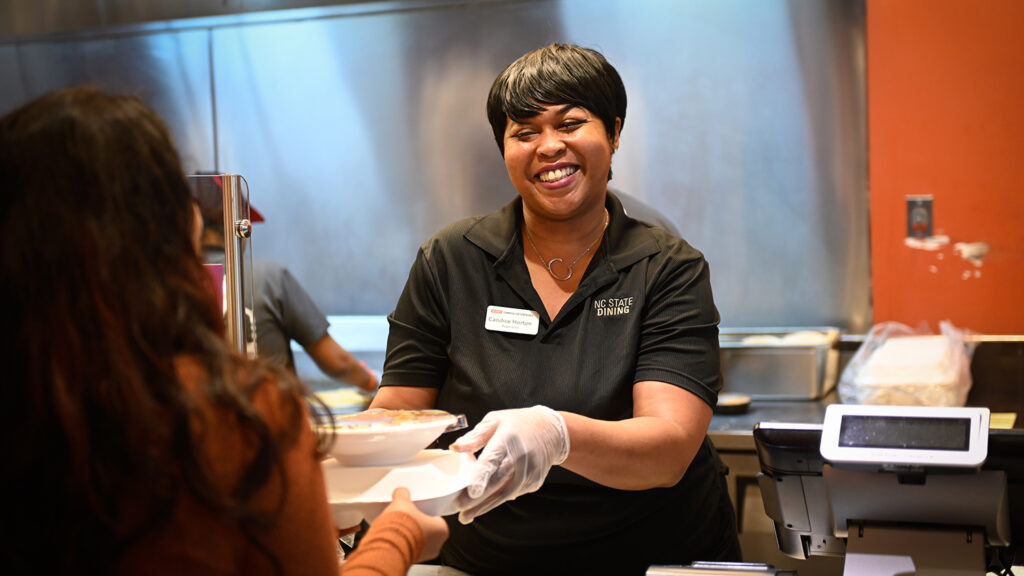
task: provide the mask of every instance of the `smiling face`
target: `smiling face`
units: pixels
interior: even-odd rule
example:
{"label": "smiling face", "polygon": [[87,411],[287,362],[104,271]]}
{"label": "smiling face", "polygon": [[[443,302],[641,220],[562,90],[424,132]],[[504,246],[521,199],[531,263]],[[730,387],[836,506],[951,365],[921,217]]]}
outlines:
{"label": "smiling face", "polygon": [[568,105],[553,105],[545,108],[537,115],[517,122],[508,118],[503,139],[505,163],[511,180],[524,201],[524,209],[534,216],[551,220],[566,220],[603,208],[612,155],[617,146],[620,122],[618,118],[611,136],[600,118],[583,107]]}

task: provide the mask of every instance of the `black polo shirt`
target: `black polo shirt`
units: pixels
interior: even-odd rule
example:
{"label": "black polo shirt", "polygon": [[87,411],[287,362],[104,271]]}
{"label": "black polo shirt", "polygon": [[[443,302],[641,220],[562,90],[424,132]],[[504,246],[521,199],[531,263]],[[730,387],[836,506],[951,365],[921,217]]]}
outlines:
{"label": "black polo shirt", "polygon": [[[438,387],[438,408],[465,415],[473,426],[490,410],[542,405],[608,421],[632,417],[632,384],[641,381],[661,381],[684,388],[713,406],[721,386],[718,350],[718,314],[713,302],[708,266],[701,253],[681,239],[626,216],[616,196],[609,193],[606,204],[610,217],[605,237],[576,290],[553,319],[549,317],[529,278],[519,232],[523,209],[519,198],[490,215],[462,220],[444,228],[421,246],[395,311],[389,316],[390,332],[381,386]],[[455,521],[441,560],[471,573],[490,574],[523,570],[538,574],[537,555],[552,552],[575,569],[595,559],[591,547],[600,542],[631,543],[632,549],[619,559],[632,567],[707,559],[708,545],[688,547],[696,532],[708,532],[704,516],[715,515],[715,527],[724,521],[716,517],[726,495],[708,441],[678,486],[671,488],[640,491],[620,491],[601,486],[559,467],[553,468],[541,490],[505,504],[464,527]],[[493,306],[537,312],[539,319],[536,335],[486,330],[487,308]],[[717,546],[722,529],[703,535]],[[442,447],[455,438],[441,438]],[[684,516],[688,527],[679,529]]]}

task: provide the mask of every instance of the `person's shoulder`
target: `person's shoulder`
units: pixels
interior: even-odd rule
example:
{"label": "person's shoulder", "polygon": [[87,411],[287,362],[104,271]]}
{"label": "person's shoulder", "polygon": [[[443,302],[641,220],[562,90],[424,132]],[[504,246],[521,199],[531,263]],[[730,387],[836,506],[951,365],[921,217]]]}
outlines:
{"label": "person's shoulder", "polygon": [[480,221],[485,219],[488,215],[476,215],[459,219],[448,224],[436,232],[432,237],[441,241],[450,241],[454,239],[462,238],[467,232],[475,227]]}
{"label": "person's shoulder", "polygon": [[653,226],[640,220],[633,224],[642,228],[641,234],[645,235],[652,240],[657,247],[650,255],[649,264],[655,268],[662,269],[699,267],[703,267],[707,261],[703,252],[691,244],[686,239],[658,226]]}
{"label": "person's shoulder", "polygon": [[252,259],[253,274],[272,274],[277,275],[289,272],[287,266],[275,261],[258,259]]}
{"label": "person's shoulder", "polygon": [[252,272],[257,294],[272,294],[287,291],[294,291],[303,289],[300,283],[287,266],[276,261],[252,259]]}
{"label": "person's shoulder", "polygon": [[443,254],[463,247],[466,243],[465,237],[479,222],[488,216],[482,215],[464,218],[451,222],[435,232],[420,246],[427,257]]}
{"label": "person's shoulder", "polygon": [[653,258],[657,260],[678,260],[686,261],[705,258],[702,252],[676,233],[667,229],[627,215],[629,223],[626,228],[626,242],[634,247],[645,246],[644,250]]}
{"label": "person's shoulder", "polygon": [[[292,427],[292,418],[284,415],[294,412],[300,392],[295,380],[282,369],[277,369],[264,362],[246,359],[236,362],[221,359],[225,384],[244,396],[273,429]],[[209,417],[221,420],[230,409],[216,402],[209,387],[211,376],[210,368],[213,361],[210,357],[195,355],[178,355],[173,360],[176,376],[183,390],[198,409]]]}
{"label": "person's shoulder", "polygon": [[704,258],[702,251],[691,244],[684,238],[666,229],[654,226],[650,228],[650,232],[656,237],[660,245],[664,247],[665,251],[674,256],[680,256],[688,258]]}
{"label": "person's shoulder", "polygon": [[675,235],[679,236],[679,231],[666,215],[656,208],[642,201],[638,198],[617,189],[609,188],[609,193],[613,194],[619,201],[625,214],[631,218],[650,227],[660,227]]}
{"label": "person's shoulder", "polygon": [[665,253],[667,258],[671,260],[688,263],[695,262],[706,263],[706,259],[705,255],[702,251],[691,244],[685,239],[667,232],[663,232],[665,239]]}

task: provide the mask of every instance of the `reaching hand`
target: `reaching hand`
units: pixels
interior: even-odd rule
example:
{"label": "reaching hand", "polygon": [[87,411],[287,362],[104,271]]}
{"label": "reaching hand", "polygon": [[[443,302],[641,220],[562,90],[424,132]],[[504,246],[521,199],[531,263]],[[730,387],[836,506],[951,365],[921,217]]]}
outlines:
{"label": "reaching hand", "polygon": [[360,362],[360,366],[365,372],[367,377],[366,381],[359,386],[361,388],[366,391],[375,392],[379,385],[379,380],[375,372],[367,366],[366,362]]}
{"label": "reaching hand", "polygon": [[568,431],[563,417],[557,412],[545,406],[536,406],[529,408],[490,411],[478,425],[451,445],[451,449],[458,452],[474,452],[484,448],[478,458],[473,478],[467,488],[455,502],[460,511],[459,521],[465,524],[505,502],[539,489],[552,466],[560,464],[568,457],[570,445]]}
{"label": "reaching hand", "polygon": [[425,543],[423,551],[417,561],[426,561],[437,557],[443,544],[449,535],[447,524],[442,517],[428,515],[423,512],[412,502],[409,490],[403,486],[394,490],[391,502],[384,511],[396,510],[402,511],[412,516],[420,526],[425,536]]}

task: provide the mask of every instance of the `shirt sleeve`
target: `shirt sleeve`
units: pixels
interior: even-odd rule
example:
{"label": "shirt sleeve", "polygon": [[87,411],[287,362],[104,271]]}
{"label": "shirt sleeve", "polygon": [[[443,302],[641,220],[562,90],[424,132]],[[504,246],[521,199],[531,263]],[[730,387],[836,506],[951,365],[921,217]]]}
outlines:
{"label": "shirt sleeve", "polygon": [[415,519],[405,512],[391,511],[382,515],[375,520],[355,551],[344,562],[341,573],[344,576],[404,576],[423,551],[425,544],[425,535]]}
{"label": "shirt sleeve", "polygon": [[279,278],[280,318],[287,335],[304,347],[310,346],[318,341],[327,331],[329,325],[325,315],[298,281],[287,268],[281,266]]}
{"label": "shirt sleeve", "polygon": [[720,368],[718,331],[719,315],[713,299],[708,263],[701,254],[681,240],[669,252],[652,272],[654,278],[642,327],[635,381],[660,381],[673,384],[692,392],[714,407],[722,384]]}
{"label": "shirt sleeve", "polygon": [[431,261],[429,245],[420,248],[406,284],[394,311],[388,317],[390,327],[381,386],[391,385],[440,388],[449,368],[448,347],[451,340],[448,305],[438,272],[434,267],[437,263]]}

